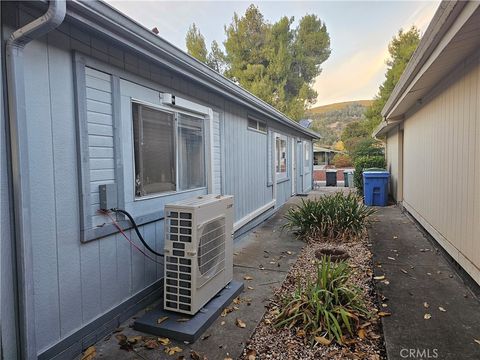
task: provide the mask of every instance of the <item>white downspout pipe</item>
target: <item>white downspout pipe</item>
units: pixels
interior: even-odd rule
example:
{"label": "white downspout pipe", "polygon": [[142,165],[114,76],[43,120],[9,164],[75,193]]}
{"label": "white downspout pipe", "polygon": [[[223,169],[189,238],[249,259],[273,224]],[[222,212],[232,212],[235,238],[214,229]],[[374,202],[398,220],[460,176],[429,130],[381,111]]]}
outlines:
{"label": "white downspout pipe", "polygon": [[32,250],[30,220],[30,182],[28,168],[27,128],[24,71],[24,48],[29,42],[46,34],[57,27],[63,22],[66,12],[66,0],[51,0],[45,14],[15,31],[6,42],[6,70],[8,105],[8,128],[10,148],[10,165],[14,212],[14,237],[16,256],[17,280],[18,317],[20,346],[20,359],[37,359],[37,353],[35,335],[33,288]]}

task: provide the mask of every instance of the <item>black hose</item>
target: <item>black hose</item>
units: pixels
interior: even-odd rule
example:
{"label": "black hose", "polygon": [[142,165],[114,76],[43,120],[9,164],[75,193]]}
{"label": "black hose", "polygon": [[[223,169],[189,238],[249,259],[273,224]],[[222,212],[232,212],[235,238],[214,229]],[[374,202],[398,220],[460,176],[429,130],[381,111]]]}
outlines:
{"label": "black hose", "polygon": [[121,209],[110,209],[113,211],[117,213],[121,213],[125,215],[129,220],[133,226],[134,229],[138,237],[142,243],[145,247],[147,249],[154,254],[161,257],[164,257],[164,254],[160,253],[157,252],[150,247],[146,242],[141,234],[135,221],[131,215],[125,210]]}

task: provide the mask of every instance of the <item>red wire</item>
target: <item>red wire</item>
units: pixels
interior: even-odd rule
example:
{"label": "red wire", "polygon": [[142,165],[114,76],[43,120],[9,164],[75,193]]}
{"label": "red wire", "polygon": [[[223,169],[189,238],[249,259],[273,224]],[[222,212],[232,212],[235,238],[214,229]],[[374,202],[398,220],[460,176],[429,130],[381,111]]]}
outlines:
{"label": "red wire", "polygon": [[114,225],[124,237],[131,245],[133,247],[147,258],[156,263],[159,264],[163,265],[163,263],[159,262],[155,259],[150,256],[146,253],[133,242],[127,235],[117,222],[111,215],[109,211],[102,210],[98,210],[99,212],[100,213],[104,215],[109,217]]}

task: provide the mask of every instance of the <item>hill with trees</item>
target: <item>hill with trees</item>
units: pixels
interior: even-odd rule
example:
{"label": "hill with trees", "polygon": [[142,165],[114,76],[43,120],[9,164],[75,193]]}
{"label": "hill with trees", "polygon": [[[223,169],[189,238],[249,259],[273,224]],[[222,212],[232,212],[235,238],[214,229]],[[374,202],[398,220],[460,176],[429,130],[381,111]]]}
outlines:
{"label": "hill with trees", "polygon": [[365,118],[364,114],[367,108],[372,105],[372,100],[355,100],[357,101],[340,102],[316,107],[309,109],[305,116],[313,120],[312,129],[320,134],[323,137],[319,140],[319,144],[326,146],[332,146],[341,139],[341,135],[348,124],[364,120]]}

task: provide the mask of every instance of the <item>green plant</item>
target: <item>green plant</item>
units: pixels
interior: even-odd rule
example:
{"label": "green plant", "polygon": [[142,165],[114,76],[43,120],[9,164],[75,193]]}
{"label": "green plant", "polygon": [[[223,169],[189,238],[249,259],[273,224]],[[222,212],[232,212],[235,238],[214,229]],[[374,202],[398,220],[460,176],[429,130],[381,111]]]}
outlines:
{"label": "green plant", "polygon": [[355,168],[354,177],[354,185],[357,189],[359,195],[363,196],[363,173],[364,169],[371,168],[379,168],[386,169],[386,164],[385,159],[383,155],[379,156],[363,156],[355,159],[354,164]]}
{"label": "green plant", "polygon": [[340,154],[336,153],[332,160],[333,165],[337,168],[341,168],[350,167],[352,164],[352,160],[349,155],[344,154]]}
{"label": "green plant", "polygon": [[352,337],[358,325],[360,317],[368,317],[369,314],[363,302],[361,289],[349,283],[351,272],[349,265],[344,261],[333,263],[325,255],[317,265],[317,278],[312,280],[309,276],[304,286],[299,278],[297,288],[290,296],[285,299],[280,312],[276,319],[275,326],[290,328],[297,326],[304,330],[307,335],[312,341],[317,337],[322,337],[330,341],[334,339],[341,344],[347,331]]}
{"label": "green plant", "polygon": [[336,240],[342,240],[359,237],[365,230],[369,215],[373,214],[374,210],[363,205],[358,196],[352,193],[345,195],[341,192],[323,196],[316,199],[312,199],[302,200],[301,204],[288,210],[284,217],[287,221],[283,226],[283,228],[294,232],[299,238],[314,237],[319,236]]}

